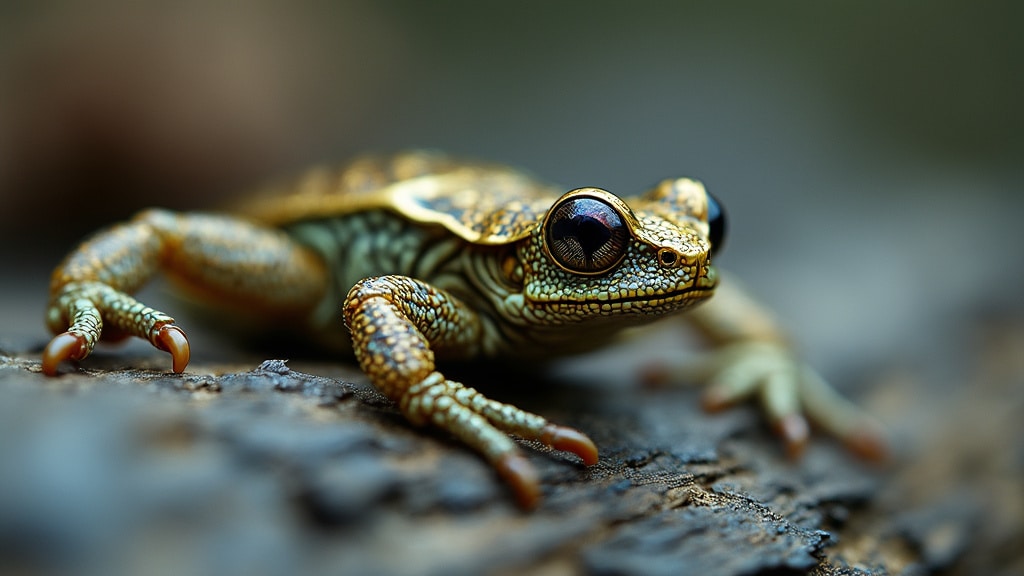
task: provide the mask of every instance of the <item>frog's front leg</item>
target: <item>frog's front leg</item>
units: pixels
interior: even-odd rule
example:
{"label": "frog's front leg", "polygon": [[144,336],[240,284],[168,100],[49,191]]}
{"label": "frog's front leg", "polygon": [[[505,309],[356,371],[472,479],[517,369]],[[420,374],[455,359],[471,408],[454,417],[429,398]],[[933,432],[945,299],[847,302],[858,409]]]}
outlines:
{"label": "frog's front leg", "polygon": [[592,441],[576,430],[551,424],[542,417],[487,398],[475,390],[448,379],[435,370],[435,353],[450,358],[469,358],[479,353],[482,330],[480,317],[457,298],[424,282],[403,276],[384,276],[362,280],[350,290],[344,306],[344,319],[352,335],[355,353],[363,370],[377,388],[398,404],[403,414],[413,423],[419,425],[432,424],[451,433],[483,455],[511,485],[521,505],[529,509],[539,501],[540,487],[536,473],[507,432],[577,454],[587,466],[597,462],[597,450]]}
{"label": "frog's front leg", "polygon": [[131,295],[159,271],[189,288],[203,299],[268,317],[301,317],[315,307],[327,289],[327,274],[323,263],[313,252],[281,232],[227,216],[147,210],[130,221],[110,227],[86,241],[57,267],[52,274],[47,322],[55,335],[42,354],[42,371],[52,377],[63,360],[79,360],[89,355],[99,338],[112,339],[135,335],[172,354],[174,372],[183,372],[191,352],[185,334],[171,316],[138,302]]}
{"label": "frog's front leg", "polygon": [[710,383],[704,398],[704,407],[713,412],[752,396],[758,396],[769,421],[785,442],[791,456],[800,455],[809,437],[808,419],[846,444],[854,453],[868,460],[881,460],[887,454],[885,436],[880,425],[863,410],[837,393],[818,373],[798,359],[770,314],[743,291],[731,277],[726,277],[718,287],[713,299],[690,313],[690,318],[719,348],[704,360],[688,367],[680,367],[681,378],[708,379]]}

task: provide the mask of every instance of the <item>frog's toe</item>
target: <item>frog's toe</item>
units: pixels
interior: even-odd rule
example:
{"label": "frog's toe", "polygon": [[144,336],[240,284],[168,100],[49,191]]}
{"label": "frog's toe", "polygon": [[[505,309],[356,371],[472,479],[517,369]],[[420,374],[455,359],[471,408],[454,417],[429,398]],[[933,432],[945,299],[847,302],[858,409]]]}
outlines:
{"label": "frog's toe", "polygon": [[810,429],[807,420],[800,413],[792,413],[774,422],[773,427],[777,435],[781,437],[785,445],[787,456],[794,460],[801,457],[808,442]]}
{"label": "frog's toe", "polygon": [[166,324],[159,328],[154,338],[154,344],[160,349],[169,352],[172,357],[172,368],[175,373],[182,373],[190,360],[190,348],[185,332],[175,325],[171,324]]}
{"label": "frog's toe", "polygon": [[536,470],[527,458],[515,452],[505,454],[494,461],[494,466],[505,482],[511,487],[518,503],[523,509],[530,510],[536,507],[541,499],[541,490],[539,478]]}
{"label": "frog's toe", "polygon": [[859,407],[840,395],[816,372],[808,367],[804,369],[802,376],[802,400],[809,417],[820,427],[841,440],[849,450],[861,458],[869,461],[880,462],[886,460],[889,455],[887,435],[883,426]]}
{"label": "frog's toe", "polygon": [[777,379],[772,379],[772,375],[786,370],[786,362],[772,346],[756,343],[740,343],[725,348],[714,355],[701,370],[712,375],[711,380],[703,398],[703,409],[712,412],[719,411],[734,405],[750,397],[760,389],[765,391],[765,398],[771,397],[781,403],[786,403],[786,381]]}
{"label": "frog's toe", "polygon": [[733,405],[751,396],[758,395],[766,418],[774,431],[784,442],[788,457],[795,459],[801,457],[810,435],[810,427],[802,412],[799,375],[785,359],[766,356],[751,356],[738,361],[718,375],[705,395],[703,403],[705,409],[714,412]]}
{"label": "frog's toe", "polygon": [[59,364],[66,360],[77,360],[87,356],[87,340],[82,336],[67,331],[54,337],[47,345],[42,355],[42,372],[48,376],[56,376]]}
{"label": "frog's toe", "polygon": [[573,453],[580,457],[584,464],[589,466],[598,463],[598,450],[592,440],[582,433],[574,429],[548,423],[544,427],[539,438],[541,442],[555,449]]}
{"label": "frog's toe", "polygon": [[744,400],[754,392],[758,382],[754,379],[739,379],[717,378],[709,385],[702,398],[702,408],[708,412],[720,412]]}
{"label": "frog's toe", "polygon": [[872,420],[869,420],[846,436],[844,442],[848,449],[862,459],[872,462],[883,462],[889,459],[888,443],[885,432],[882,426]]}
{"label": "frog's toe", "polygon": [[781,362],[762,377],[761,402],[767,418],[773,429],[783,440],[789,457],[795,459],[801,456],[809,438],[810,428],[802,412],[799,373],[792,363]]}
{"label": "frog's toe", "polygon": [[[505,452],[495,460],[494,465],[499,474],[512,489],[520,506],[527,510],[535,508],[541,499],[541,486],[536,470],[530,462],[517,451]],[[584,434],[574,429],[548,423],[543,426],[542,431],[536,435],[536,439],[555,449],[570,452],[580,457],[585,465],[595,465],[598,461],[598,451],[595,444]]]}

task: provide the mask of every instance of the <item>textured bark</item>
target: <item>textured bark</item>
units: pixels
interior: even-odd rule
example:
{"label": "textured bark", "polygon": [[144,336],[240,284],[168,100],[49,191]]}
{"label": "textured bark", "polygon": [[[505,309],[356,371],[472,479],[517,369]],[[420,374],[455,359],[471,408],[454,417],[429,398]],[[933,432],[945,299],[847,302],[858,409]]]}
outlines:
{"label": "textured bark", "polygon": [[[181,573],[514,574],[533,571],[549,574],[858,574],[923,574],[960,567],[980,538],[984,507],[923,464],[880,471],[862,467],[836,446],[818,438],[800,463],[788,463],[752,407],[711,416],[699,412],[696,389],[599,388],[581,382],[535,380],[524,387],[520,374],[485,366],[470,368],[465,381],[490,381],[483,391],[587,432],[601,448],[601,462],[588,470],[572,456],[528,445],[525,450],[542,475],[546,500],[534,513],[517,510],[507,489],[482,460],[439,432],[409,426],[351,365],[272,361],[230,366],[198,363],[182,376],[164,373],[165,355],[101,354],[53,380],[39,374],[38,352],[6,350],[0,364],[0,573]],[[1001,534],[1005,560],[1020,562],[1019,529],[1008,525]],[[934,484],[932,498],[915,498],[915,481]]]}

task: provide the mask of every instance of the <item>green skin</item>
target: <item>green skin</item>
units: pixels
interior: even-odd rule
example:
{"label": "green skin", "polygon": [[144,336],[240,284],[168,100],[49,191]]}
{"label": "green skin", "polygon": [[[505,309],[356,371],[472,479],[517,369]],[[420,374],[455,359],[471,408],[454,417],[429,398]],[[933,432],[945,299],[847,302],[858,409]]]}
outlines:
{"label": "green skin", "polygon": [[[257,223],[250,218],[152,210],[97,234],[78,248],[53,273],[47,322],[56,335],[43,354],[42,372],[55,376],[62,360],[86,358],[100,338],[141,337],[171,354],[175,373],[184,370],[190,356],[187,338],[171,317],[136,301],[129,295],[159,271],[214,305],[259,311],[270,322],[304,318],[310,332],[330,341],[340,334],[339,307],[357,359],[372,383],[396,403],[411,423],[443,428],[483,455],[509,483],[522,507],[535,507],[542,493],[535,471],[508,433],[577,454],[587,466],[598,462],[597,447],[583,434],[487,397],[438,373],[434,357],[456,359],[483,357],[546,358],[594,348],[608,342],[620,330],[688,309],[718,292],[714,302],[686,314],[722,351],[697,369],[712,379],[705,406],[714,410],[759,392],[768,417],[796,455],[809,436],[805,413],[865,457],[880,459],[884,451],[881,434],[872,421],[793,357],[771,318],[737,288],[720,283],[711,262],[706,193],[700,184],[686,179],[668,180],[628,204],[605,190],[584,187],[554,198],[550,188],[508,168],[459,162],[437,154],[413,152],[392,157],[360,159],[327,181],[317,172],[268,209],[270,213],[289,213],[284,221]],[[552,239],[567,210],[581,200],[601,207],[617,224],[617,232],[590,256],[575,244]]]}

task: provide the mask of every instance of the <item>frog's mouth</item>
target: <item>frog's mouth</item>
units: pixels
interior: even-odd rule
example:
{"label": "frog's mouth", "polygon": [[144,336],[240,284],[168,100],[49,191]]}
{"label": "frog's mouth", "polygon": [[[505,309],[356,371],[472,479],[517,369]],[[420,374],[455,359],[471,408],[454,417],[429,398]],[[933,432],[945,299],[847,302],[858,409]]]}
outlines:
{"label": "frog's mouth", "polygon": [[613,303],[640,302],[655,304],[683,299],[694,299],[694,297],[704,298],[702,293],[707,292],[710,297],[711,287],[694,286],[682,289],[659,294],[657,293],[650,295],[645,294],[611,299],[605,300],[605,302]]}
{"label": "frog's mouth", "polygon": [[710,268],[709,273],[703,274],[692,283],[672,290],[656,291],[650,294],[643,290],[638,290],[631,294],[624,295],[616,295],[608,294],[607,298],[601,299],[601,297],[578,300],[577,303],[582,304],[604,303],[621,305],[639,303],[651,306],[657,306],[665,304],[672,304],[685,300],[696,303],[710,297],[718,283],[717,276]]}
{"label": "frog's mouth", "polygon": [[[555,306],[601,307],[602,310],[606,306],[611,309],[634,309],[641,312],[645,307],[655,307],[682,302],[688,302],[697,303],[711,296],[714,288],[714,284],[708,285],[689,286],[681,289],[652,294],[640,293],[633,295],[606,298],[594,297],[582,299],[564,298],[549,300],[540,302]],[[638,303],[642,306],[633,306]]]}
{"label": "frog's mouth", "polygon": [[697,279],[681,285],[671,286],[662,289],[634,288],[624,286],[619,283],[610,283],[604,286],[599,284],[580,288],[569,293],[543,294],[531,294],[532,290],[526,290],[524,294],[526,300],[536,305],[553,308],[582,309],[598,313],[624,311],[636,313],[667,313],[704,301],[712,295],[718,283],[718,277],[713,268],[708,267]]}

